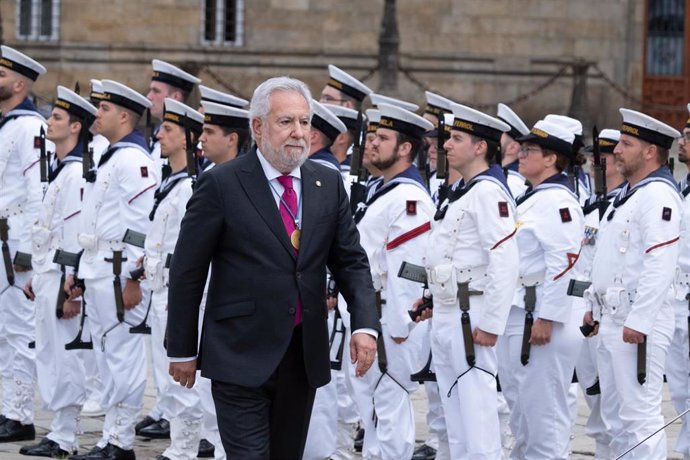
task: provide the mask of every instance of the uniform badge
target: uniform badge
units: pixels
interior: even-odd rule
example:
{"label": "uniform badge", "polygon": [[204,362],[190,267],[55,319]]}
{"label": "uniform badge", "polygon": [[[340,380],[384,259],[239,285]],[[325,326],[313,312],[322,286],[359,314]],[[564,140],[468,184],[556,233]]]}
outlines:
{"label": "uniform badge", "polygon": [[505,218],[509,217],[509,212],[508,203],[504,201],[499,201],[498,204],[499,216]]}
{"label": "uniform badge", "polygon": [[416,210],[417,201],[415,200],[408,200],[406,203],[406,211],[407,215],[416,215],[417,211]]}
{"label": "uniform badge", "polygon": [[662,211],[662,219],[665,221],[670,221],[671,219],[672,213],[672,209],[668,207],[664,207]]}
{"label": "uniform badge", "polygon": [[142,166],[140,169],[141,177],[143,178],[147,178],[148,176],[148,169],[146,166]]}
{"label": "uniform badge", "polygon": [[39,136],[35,136],[34,139],[34,149],[40,149],[41,147],[41,137]]}
{"label": "uniform badge", "polygon": [[563,208],[559,209],[560,216],[563,223],[571,222],[572,218],[570,212],[568,208]]}

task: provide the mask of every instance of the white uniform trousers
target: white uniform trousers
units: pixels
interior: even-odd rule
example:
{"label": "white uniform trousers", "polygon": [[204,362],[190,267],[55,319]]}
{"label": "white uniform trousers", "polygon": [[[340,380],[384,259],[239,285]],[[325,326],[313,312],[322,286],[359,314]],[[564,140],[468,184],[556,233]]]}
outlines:
{"label": "white uniform trousers", "polygon": [[[451,458],[455,460],[499,460],[502,454],[496,382],[497,364],[495,349],[491,347],[475,346],[476,363],[474,368],[470,369],[466,359],[461,323],[461,312],[458,306],[454,303],[449,305],[435,305],[431,334],[431,344],[436,375],[444,413]],[[483,306],[483,299],[479,296],[471,298],[470,319],[473,329],[478,324],[481,310]]]}
{"label": "white uniform trousers", "polygon": [[419,356],[422,338],[427,326],[422,324],[415,327],[404,343],[396,344],[391,337],[385,324],[382,324],[383,334],[388,363],[387,373],[383,376],[379,369],[377,360],[362,378],[354,377],[354,367],[350,367],[349,377],[353,398],[358,408],[365,431],[362,454],[363,459],[372,459],[395,460],[411,458],[414,451],[415,439],[415,426],[414,411],[409,394],[419,386],[410,380],[410,375],[420,369]]}
{"label": "white uniform trousers", "polygon": [[173,402],[171,395],[167,394],[165,389],[168,385],[169,375],[169,362],[166,351],[162,344],[165,337],[167,318],[167,289],[163,293],[159,294],[160,299],[157,305],[152,302],[148,319],[149,324],[151,327],[150,343],[154,387],[156,388],[156,400],[148,415],[155,420],[163,418],[170,421]]}
{"label": "white uniform trousers", "polygon": [[587,395],[586,390],[594,385],[599,380],[597,361],[597,349],[600,338],[597,334],[597,336],[586,338],[580,352],[576,366],[576,371],[581,389],[586,403],[590,411],[585,427],[585,434],[595,440],[595,459],[608,459],[610,455],[609,445],[611,440],[611,436],[606,427],[603,421],[601,413],[601,395]]}
{"label": "white uniform trousers", "polygon": [[331,455],[331,460],[349,460],[353,459],[355,454],[354,447],[354,439],[356,432],[357,423],[361,421],[357,406],[352,395],[352,387],[349,380],[354,377],[354,372],[351,360],[350,348],[351,332],[347,327],[344,339],[344,344],[342,362],[342,369],[335,372],[337,389],[338,415],[338,419],[336,441],[336,451]]}
{"label": "white uniform trousers", "polygon": [[[87,400],[93,400],[100,403],[102,397],[103,385],[103,380],[98,370],[95,354],[92,350],[82,350],[81,355],[85,371],[85,376]],[[82,338],[88,340],[90,336],[90,330],[87,311],[87,322],[86,320]]]}
{"label": "white uniform trousers", "polygon": [[191,460],[196,458],[203,419],[203,414],[197,385],[189,389],[174,381],[168,372],[169,363],[164,346],[164,338],[167,325],[167,290],[152,293],[150,318],[152,330],[151,339],[154,366],[165,370],[164,378],[159,379],[156,383],[159,387],[159,394],[164,395],[168,399],[171,443],[162,455],[172,459]]}
{"label": "white uniform trousers", "polygon": [[[437,460],[443,460],[438,453],[440,444],[447,444],[447,436],[442,404],[437,382],[424,382],[424,388],[427,398],[427,409],[426,418],[428,434],[424,444],[437,450]],[[431,331],[433,322],[430,318],[428,331],[423,337],[420,357],[420,361],[425,364],[428,360],[431,349]],[[446,445],[446,448],[440,448],[443,452],[448,450]]]}
{"label": "white uniform trousers", "polygon": [[[680,414],[690,407],[690,368],[688,328],[688,302],[676,300],[674,305],[675,317],[675,325],[674,334],[668,352],[666,362],[666,374],[668,387],[675,410]],[[690,413],[682,418],[682,426],[673,450],[690,457]]]}
{"label": "white uniform trousers", "polygon": [[32,286],[35,294],[36,320],[36,356],[38,385],[44,409],[55,412],[48,438],[59,444],[62,449],[69,452],[78,449],[79,414],[86,397],[85,388],[85,372],[80,350],[65,350],[65,344],[73,341],[79,331],[80,315],[70,319],[58,319],[56,315],[56,301],[61,284],[61,272],[55,271],[34,274]]}
{"label": "white uniform trousers", "polygon": [[[35,339],[35,308],[33,302],[29,301],[23,293],[22,288],[32,276],[33,272],[15,272],[14,286],[10,286],[6,277],[3,259],[0,256],[0,323],[2,327],[2,339],[6,340],[6,345],[0,348],[0,352],[7,357],[7,365],[3,383],[3,415],[10,419],[19,421],[23,424],[33,424],[34,412],[35,351],[28,346]],[[10,241],[10,248],[15,247],[19,243]]]}
{"label": "white uniform trousers", "polygon": [[[652,333],[647,336],[647,350],[646,381],[644,385],[639,384],[637,378],[637,345],[625,343],[622,338],[623,330],[622,324],[612,321],[610,316],[602,316],[599,329],[600,340],[598,350],[598,360],[601,391],[602,416],[612,436],[610,447],[613,456],[618,456],[664,425],[664,420],[661,410],[663,377],[666,355],[673,333],[673,313],[671,309],[662,307],[657,316]],[[666,436],[663,430],[625,456],[628,459],[662,460],[667,458]]]}
{"label": "white uniform trousers", "polygon": [[[135,308],[125,311],[125,322],[118,324],[117,318],[112,275],[107,277],[85,280],[86,289],[84,294],[98,368],[103,380],[103,396],[100,403],[106,413],[103,431],[103,436],[98,445],[102,447],[109,443],[127,450],[132,449],[135,434],[134,425],[143,405],[143,400],[146,383],[146,369],[144,339],[143,334],[131,334],[129,330],[131,326],[140,324],[144,317],[147,297]],[[123,287],[126,280],[122,279]]]}
{"label": "white uniform trousers", "polygon": [[524,309],[512,306],[505,332],[501,339],[508,344],[501,350],[508,353],[501,357],[501,383],[504,395],[511,406],[511,426],[516,442],[510,457],[514,459],[567,459],[569,455],[571,416],[569,404],[569,392],[576,361],[584,338],[578,329],[584,313],[583,309],[573,308],[568,323],[553,323],[551,342],[542,346],[532,346],[528,364],[524,367],[520,361],[525,315]]}
{"label": "white uniform trousers", "polygon": [[318,388],[316,391],[303,457],[304,460],[321,460],[330,458],[335,451],[338,426],[337,384],[336,380],[335,371],[331,370],[331,381],[324,386]]}

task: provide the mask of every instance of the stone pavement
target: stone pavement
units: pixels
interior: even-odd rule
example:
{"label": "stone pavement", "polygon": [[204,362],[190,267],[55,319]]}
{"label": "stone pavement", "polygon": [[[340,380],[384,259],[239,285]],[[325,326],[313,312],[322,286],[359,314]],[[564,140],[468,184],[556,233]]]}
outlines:
{"label": "stone pavement", "polygon": [[[579,403],[579,410],[574,439],[572,447],[573,454],[571,458],[575,460],[582,459],[592,459],[594,455],[594,442],[584,434],[584,427],[588,410],[581,396]],[[82,452],[86,449],[90,449],[100,438],[103,416],[93,418],[82,418],[82,427],[84,434],[80,437]],[[135,451],[139,460],[154,460],[167,446],[168,441],[160,440],[147,440],[137,437],[135,447]],[[417,424],[417,440],[421,443],[425,439],[426,433],[425,419],[426,401],[425,392],[421,389],[413,395]],[[17,443],[0,444],[0,460],[14,460],[31,458],[17,454],[22,445],[33,443],[31,442]],[[51,414],[40,409],[40,405],[37,404],[36,419],[37,441],[47,433],[51,420]],[[669,450],[669,459],[683,459],[680,455],[673,453],[672,448],[680,428],[680,421],[675,421],[667,430]],[[663,413],[668,421],[676,415],[672,407],[667,392],[665,392],[663,404]],[[150,383],[146,390],[144,415],[154,403],[155,393]]]}

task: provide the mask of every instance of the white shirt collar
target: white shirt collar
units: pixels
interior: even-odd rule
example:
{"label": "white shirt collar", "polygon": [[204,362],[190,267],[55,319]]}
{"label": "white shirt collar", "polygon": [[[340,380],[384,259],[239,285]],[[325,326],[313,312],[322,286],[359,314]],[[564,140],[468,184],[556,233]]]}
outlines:
{"label": "white shirt collar", "polygon": [[[256,151],[260,163],[265,175],[269,181],[276,179],[281,176],[283,176],[283,174],[270,164],[257,147]],[[289,176],[301,180],[301,172],[299,166],[290,172]]]}

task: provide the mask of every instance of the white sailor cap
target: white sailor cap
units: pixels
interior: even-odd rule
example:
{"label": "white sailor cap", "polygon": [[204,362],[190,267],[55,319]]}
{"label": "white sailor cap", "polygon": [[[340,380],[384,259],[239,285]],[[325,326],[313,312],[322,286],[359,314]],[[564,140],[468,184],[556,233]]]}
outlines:
{"label": "white sailor cap", "polygon": [[141,116],[146,109],[151,106],[151,102],[144,96],[130,88],[118,82],[111,80],[105,79],[101,81],[103,88],[103,96],[102,100],[115,104],[133,111]]}
{"label": "white sailor cap", "polygon": [[153,59],[152,62],[153,70],[152,81],[159,81],[183,90],[187,92],[191,92],[195,85],[200,83],[202,81],[195,76],[171,64],[161,60]]}
{"label": "white sailor cap", "polygon": [[[454,119],[454,115],[451,111],[451,113],[443,113],[443,122],[444,138],[447,139],[451,136],[450,135]],[[439,127],[437,126],[431,130],[426,132],[424,136],[430,138],[437,138],[439,134]]]}
{"label": "white sailor cap", "polygon": [[526,124],[522,120],[510,107],[502,103],[498,103],[497,110],[497,118],[503,121],[509,125],[510,129],[507,133],[512,139],[516,139],[521,136],[528,134],[530,130]]}
{"label": "white sailor cap", "polygon": [[381,115],[380,110],[376,109],[368,109],[365,111],[367,119],[367,133],[375,133],[378,128]]}
{"label": "white sailor cap", "polygon": [[503,133],[510,130],[510,126],[506,123],[498,119],[466,106],[454,103],[452,107],[454,118],[452,124],[451,129],[465,132],[478,137],[499,143]]}
{"label": "white sailor cap", "polygon": [[103,86],[101,80],[95,79],[90,79],[90,93],[89,97],[93,103],[97,103],[96,102],[104,99],[104,93]]}
{"label": "white sailor cap", "polygon": [[622,108],[618,109],[623,117],[623,122],[620,131],[621,134],[625,134],[633,136],[650,143],[667,149],[671,147],[675,139],[681,136],[680,132],[666,124],[659,121],[643,113],[628,109]]}
{"label": "white sailor cap", "polygon": [[375,93],[370,94],[370,99],[373,106],[378,108],[379,104],[383,103],[391,105],[405,109],[411,112],[414,112],[419,109],[419,106],[415,104],[390,97]]}
{"label": "white sailor cap", "polygon": [[572,146],[575,138],[573,132],[558,124],[544,120],[540,120],[534,126],[527,135],[522,136],[515,140],[521,143],[529,142],[537,144],[546,149],[552,150],[567,157],[571,158],[573,154]]}
{"label": "white sailor cap", "polygon": [[428,120],[406,109],[393,105],[385,103],[379,103],[378,107],[381,113],[378,127],[383,128],[390,129],[415,138],[422,139],[425,133],[433,128],[433,124]]}
{"label": "white sailor cap", "polygon": [[322,104],[315,100],[312,100],[313,115],[311,121],[311,126],[321,132],[333,142],[339,134],[347,131],[347,128],[343,122],[330,110]]}
{"label": "white sailor cap", "polygon": [[65,110],[71,114],[84,121],[89,126],[94,122],[97,108],[73,91],[63,86],[57,86],[57,98],[53,107],[58,107]]}
{"label": "white sailor cap", "polygon": [[188,126],[190,130],[198,134],[201,133],[204,120],[204,115],[181,102],[171,98],[165,98],[164,103],[163,123],[167,121],[176,124],[185,128]]}
{"label": "white sailor cap", "polygon": [[328,65],[329,75],[329,79],[326,85],[332,87],[353,98],[360,102],[365,98],[372,93],[372,90],[352,76],[334,65]]}
{"label": "white sailor cap", "polygon": [[209,124],[216,125],[232,129],[249,129],[249,112],[245,110],[227,105],[208,101],[202,101],[201,104],[204,110],[204,123]]}
{"label": "white sailor cap", "polygon": [[201,101],[207,101],[238,108],[241,109],[245,107],[249,104],[249,101],[233,95],[219,91],[203,85],[199,85],[199,89],[201,97]]}
{"label": "white sailor cap", "polygon": [[39,75],[46,73],[46,68],[38,62],[24,54],[6,45],[2,45],[0,48],[0,66],[10,69],[34,81],[36,81]]}
{"label": "white sailor cap", "polygon": [[356,131],[360,128],[357,125],[358,111],[345,107],[337,105],[329,104],[321,104],[323,105],[340,119],[345,125],[347,129],[352,131]]}
{"label": "white sailor cap", "polygon": [[582,140],[583,130],[582,123],[578,120],[568,116],[552,114],[548,114],[543,120],[557,124],[570,131],[574,134],[576,140],[578,139]]}
{"label": "white sailor cap", "polygon": [[452,107],[453,101],[435,93],[429,91],[425,91],[426,102],[427,104],[425,108],[424,112],[438,117],[441,114],[448,113],[452,113]]}
{"label": "white sailor cap", "polygon": [[599,134],[598,142],[599,148],[600,153],[613,153],[614,148],[618,143],[620,139],[620,131],[612,129],[603,129]]}

